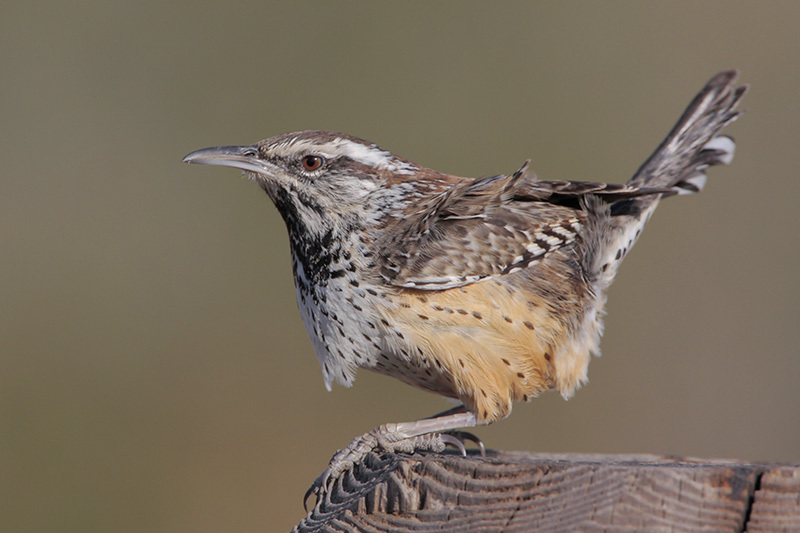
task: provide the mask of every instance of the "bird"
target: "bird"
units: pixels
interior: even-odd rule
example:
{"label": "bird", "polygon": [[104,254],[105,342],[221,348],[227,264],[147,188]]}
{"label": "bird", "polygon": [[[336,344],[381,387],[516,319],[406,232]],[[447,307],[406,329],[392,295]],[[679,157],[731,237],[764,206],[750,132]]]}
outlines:
{"label": "bird", "polygon": [[607,290],[622,262],[663,197],[701,192],[708,167],[732,162],[735,143],[720,132],[740,115],[737,106],[749,87],[737,85],[737,70],[719,72],[697,94],[666,138],[625,184],[561,180],[541,180],[524,164],[515,172],[476,178],[461,177],[424,167],[365,140],[342,133],[317,130],[283,134],[246,146],[217,146],[188,153],[182,162],[236,167],[265,191],[283,218],[288,232],[298,307],[329,391],[334,382],[350,387],[359,368],[369,370],[459,402],[455,408],[416,422],[386,423],[358,437],[333,456],[327,468],[308,490],[320,500],[339,478],[375,449],[387,452],[441,451],[450,444],[464,452],[463,441],[475,437],[460,431],[509,417],[514,402],[527,402],[546,390],[556,390],[567,400],[586,382],[590,358],[599,355]]}

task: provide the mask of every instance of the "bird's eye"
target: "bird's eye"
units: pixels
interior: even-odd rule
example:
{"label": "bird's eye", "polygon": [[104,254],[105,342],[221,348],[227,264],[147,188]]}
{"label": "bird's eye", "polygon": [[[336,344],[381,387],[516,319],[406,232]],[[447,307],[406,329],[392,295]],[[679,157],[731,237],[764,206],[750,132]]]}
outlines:
{"label": "bird's eye", "polygon": [[307,155],[302,158],[301,163],[303,170],[310,172],[318,170],[323,166],[324,162],[323,157],[316,155]]}

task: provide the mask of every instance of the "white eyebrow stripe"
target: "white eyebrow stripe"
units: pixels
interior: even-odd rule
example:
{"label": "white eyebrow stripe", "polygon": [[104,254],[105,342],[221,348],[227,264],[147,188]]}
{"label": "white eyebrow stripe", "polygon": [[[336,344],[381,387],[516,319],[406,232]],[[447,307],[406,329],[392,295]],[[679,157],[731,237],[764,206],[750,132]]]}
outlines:
{"label": "white eyebrow stripe", "polygon": [[328,142],[320,143],[305,139],[296,139],[283,143],[275,148],[283,149],[291,155],[303,152],[314,152],[328,158],[333,158],[339,156],[345,156],[365,165],[402,174],[410,174],[419,169],[413,164],[400,160],[387,151],[382,150],[375,145],[366,145],[342,138],[336,138]]}

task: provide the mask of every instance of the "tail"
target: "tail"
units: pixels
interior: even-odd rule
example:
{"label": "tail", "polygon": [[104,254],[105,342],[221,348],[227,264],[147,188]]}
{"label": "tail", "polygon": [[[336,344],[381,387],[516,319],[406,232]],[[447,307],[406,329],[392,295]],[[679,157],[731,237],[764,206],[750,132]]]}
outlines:
{"label": "tail", "polygon": [[[603,327],[602,323],[607,289],[613,280],[619,265],[638,238],[661,198],[670,194],[660,191],[672,190],[674,194],[687,194],[701,191],[706,181],[705,169],[714,165],[731,163],[734,151],[734,141],[729,137],[720,135],[721,130],[739,116],[735,108],[747,90],[747,86],[735,87],[737,71],[728,71],[715,75],[693,100],[667,137],[627,183],[629,188],[648,190],[644,195],[619,199],[609,204],[599,195],[586,195],[581,202],[587,216],[583,234],[582,270],[584,277],[590,284],[593,301],[588,304],[577,336],[581,347],[597,347]],[[570,395],[571,389],[562,389],[562,394]]]}
{"label": "tail", "polygon": [[[736,108],[748,89],[746,85],[735,87],[738,71],[730,70],[718,74],[711,79],[692,101],[676,124],[664,140],[627,183],[631,188],[671,189],[674,194],[690,194],[700,192],[706,184],[706,168],[720,164],[729,164],[733,159],[735,144],[731,137],[720,135],[722,130],[740,115]],[[630,248],[661,198],[669,193],[647,195],[618,201],[611,204],[610,211],[611,216],[622,215],[628,222],[618,221],[618,225],[628,233],[633,232],[634,236],[626,235],[630,241],[625,249]]]}
{"label": "tail", "polygon": [[[729,164],[732,160],[735,146],[732,138],[720,135],[722,129],[738,117],[736,107],[747,90],[747,86],[735,87],[737,71],[725,71],[714,76],[696,96],[667,137],[627,183],[628,187],[660,190],[671,189],[675,195],[701,192],[706,180],[705,169],[718,164]],[[595,282],[598,294],[611,283],[620,262],[635,243],[661,197],[670,193],[657,193],[618,200],[609,206],[597,198],[586,202],[585,209],[589,212],[585,261],[585,272]]]}
{"label": "tail", "polygon": [[738,71],[732,70],[719,73],[711,79],[690,104],[667,137],[628,182],[628,186],[643,187],[672,188],[678,194],[696,193],[702,190],[706,180],[705,169],[716,164],[728,164],[732,161],[735,145],[732,138],[719,135],[722,129],[737,118],[740,113],[734,109],[747,91],[747,86],[735,87]]}

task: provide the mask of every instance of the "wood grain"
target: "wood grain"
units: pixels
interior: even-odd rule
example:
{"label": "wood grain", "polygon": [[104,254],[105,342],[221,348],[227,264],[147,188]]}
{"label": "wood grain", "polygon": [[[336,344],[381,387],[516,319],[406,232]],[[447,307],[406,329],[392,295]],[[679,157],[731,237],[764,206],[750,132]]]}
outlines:
{"label": "wood grain", "polygon": [[488,452],[487,457],[440,454],[371,454],[357,468],[340,479],[329,494],[292,530],[298,532],[362,532],[404,531],[517,532],[544,531],[553,532],[597,531],[616,532],[649,531],[691,532],[696,531],[723,532],[800,531],[800,464],[776,465],[644,455],[535,454],[518,452]]}

